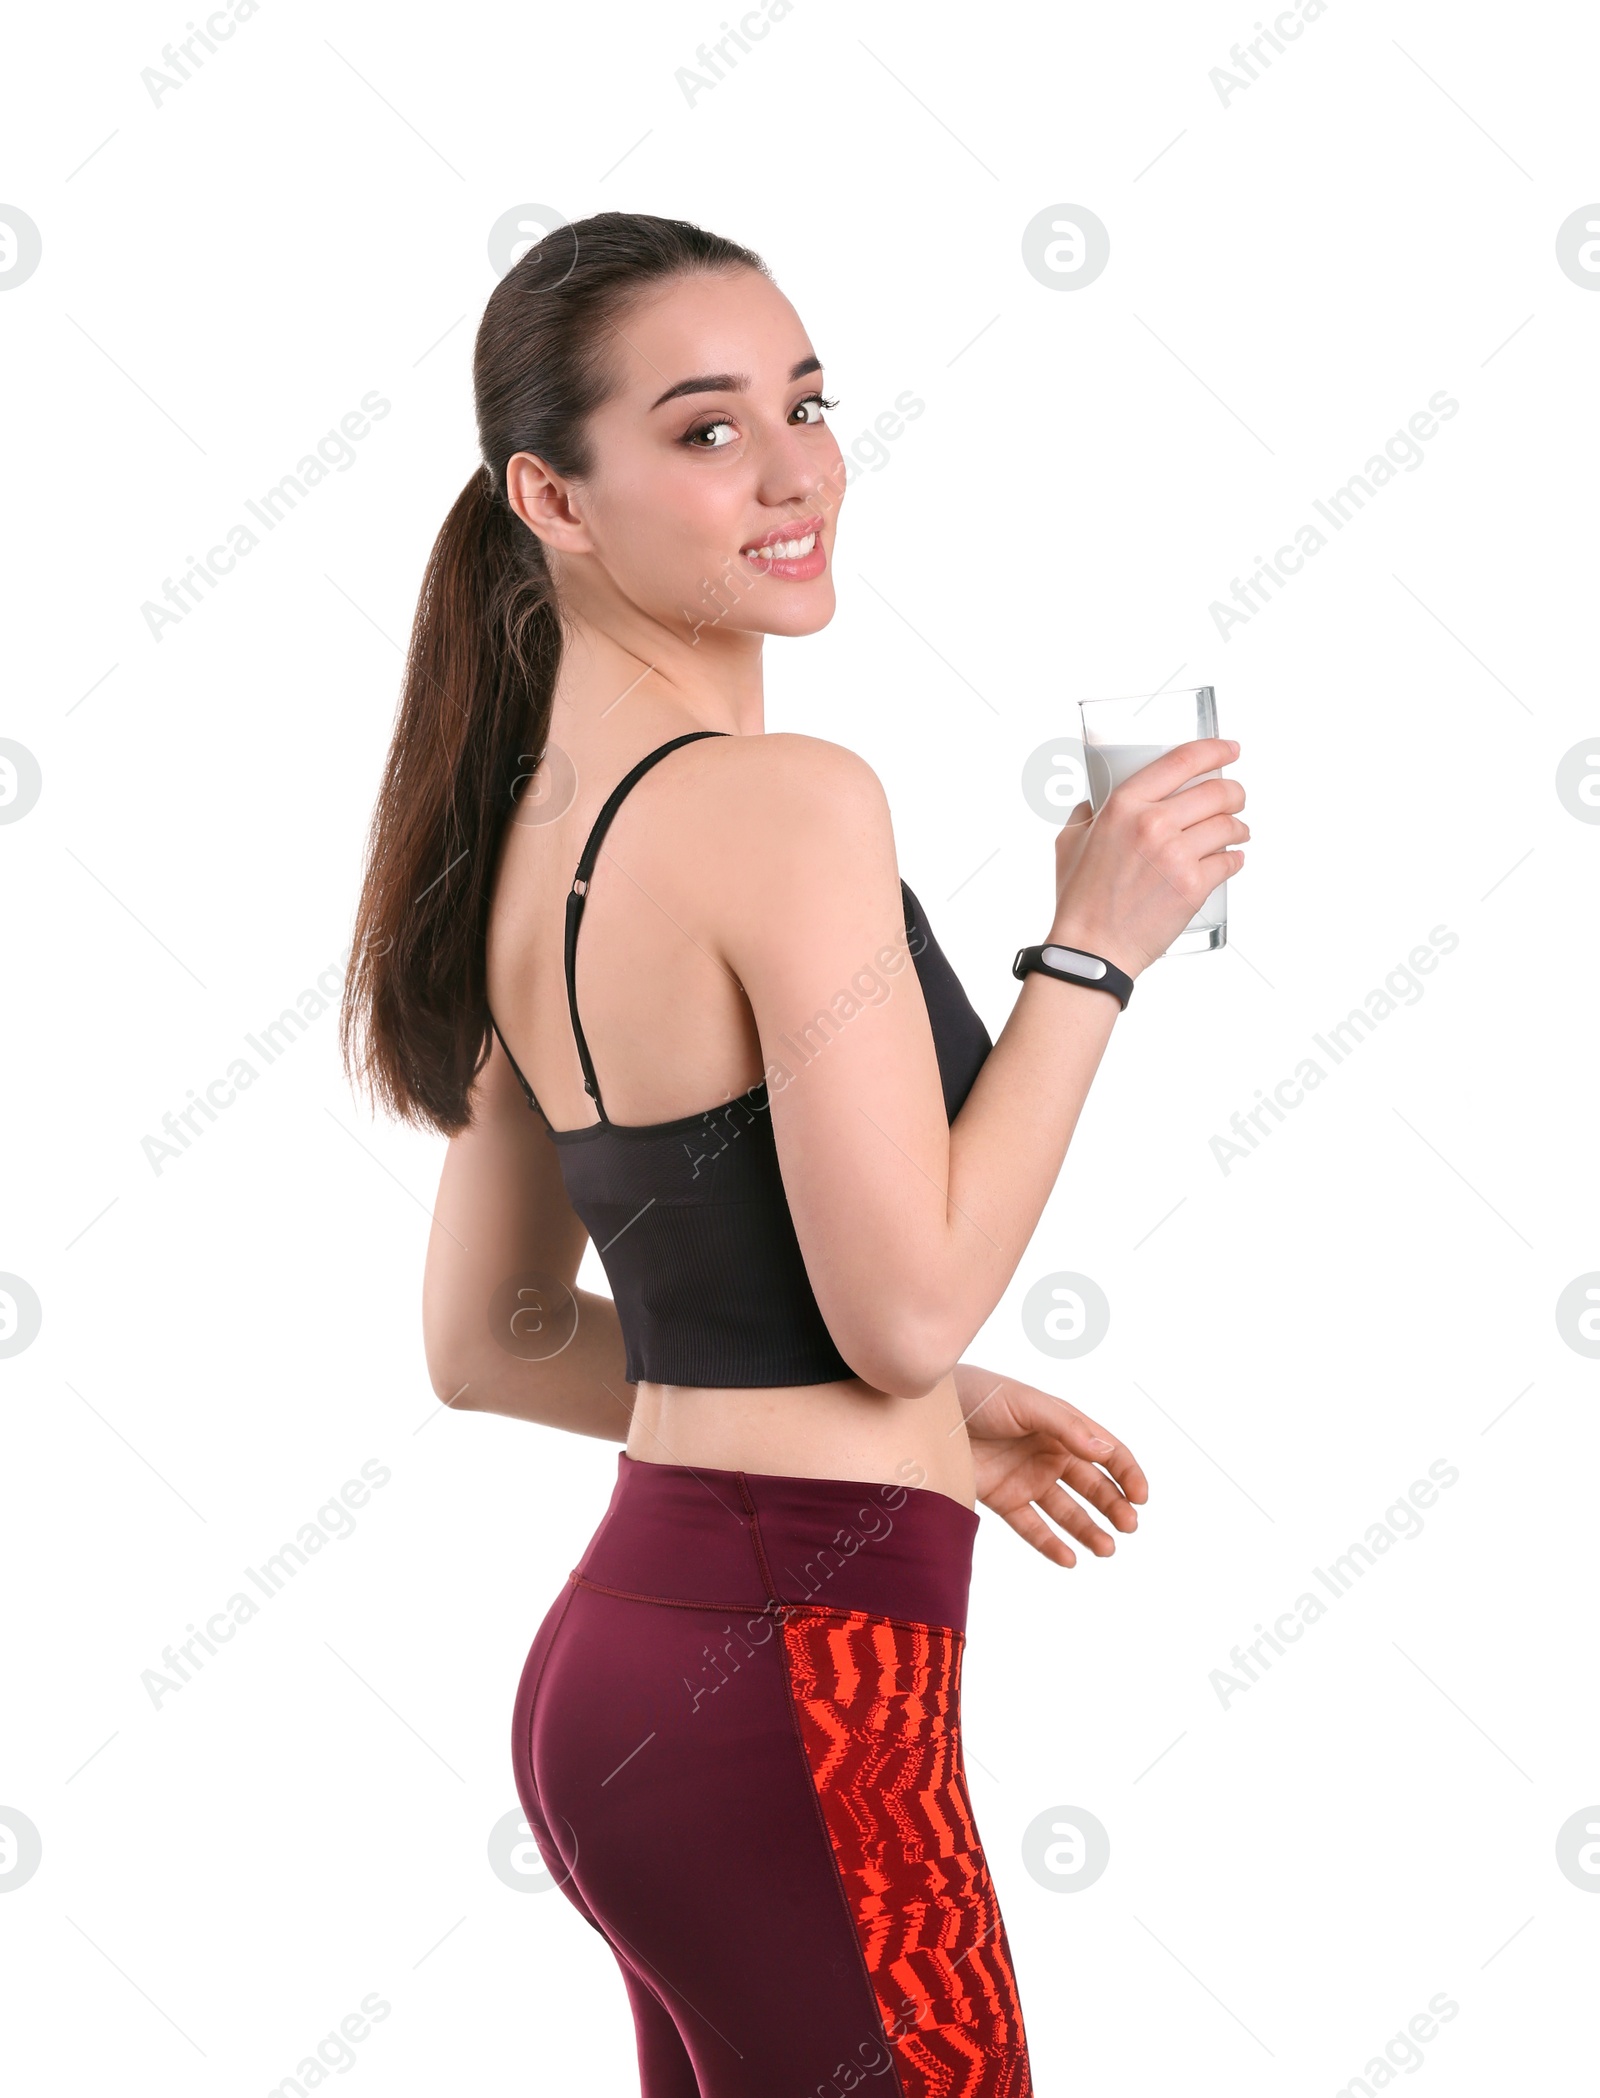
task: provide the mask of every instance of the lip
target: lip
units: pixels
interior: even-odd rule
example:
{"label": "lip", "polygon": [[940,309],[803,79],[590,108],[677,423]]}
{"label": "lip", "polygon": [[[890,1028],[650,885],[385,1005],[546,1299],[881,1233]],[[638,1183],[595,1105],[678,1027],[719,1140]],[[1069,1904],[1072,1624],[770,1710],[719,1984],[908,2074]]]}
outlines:
{"label": "lip", "polygon": [[803,537],[812,532],[821,533],[823,521],[820,516],[784,523],[763,536],[743,544],[739,550],[742,555],[786,539]]}
{"label": "lip", "polygon": [[[822,536],[822,521],[820,517],[787,523],[741,549],[739,558],[752,580],[807,582],[822,576],[828,564]],[[808,553],[798,559],[763,554],[753,559],[752,554],[779,541],[808,535],[813,535],[813,545]]]}

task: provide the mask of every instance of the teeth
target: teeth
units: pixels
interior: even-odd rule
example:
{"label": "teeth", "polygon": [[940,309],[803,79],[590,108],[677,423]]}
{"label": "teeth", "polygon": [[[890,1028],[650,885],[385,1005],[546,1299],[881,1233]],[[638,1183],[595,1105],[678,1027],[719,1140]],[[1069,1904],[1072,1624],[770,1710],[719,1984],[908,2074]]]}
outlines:
{"label": "teeth", "polygon": [[747,549],[747,558],[755,562],[770,561],[775,559],[794,560],[802,558],[814,549],[817,533],[811,532],[800,538],[776,542],[763,547]]}

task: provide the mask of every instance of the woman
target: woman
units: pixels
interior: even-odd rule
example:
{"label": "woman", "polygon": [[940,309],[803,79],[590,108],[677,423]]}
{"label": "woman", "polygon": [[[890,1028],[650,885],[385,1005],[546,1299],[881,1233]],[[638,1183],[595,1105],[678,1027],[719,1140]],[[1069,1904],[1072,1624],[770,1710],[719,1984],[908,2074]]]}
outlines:
{"label": "woman", "polygon": [[[833,616],[832,554],[844,473],[811,340],[755,254],[682,222],[608,212],[547,235],[498,284],[476,339],[475,390],[483,461],[449,514],[427,567],[360,905],[343,1030],[347,1058],[389,1110],[450,1135],[424,1283],[425,1350],[439,1397],[622,1443],[612,1503],[535,1636],[514,1709],[513,1754],[521,1804],[551,1874],[615,1951],[632,2005],[645,2098],[774,2098],[875,2087],[911,2098],[1021,2098],[1032,2086],[1011,1960],[961,1768],[959,1673],[977,1499],[1058,1564],[1076,1560],[1052,1522],[1098,1555],[1134,1524],[1146,1481],[1125,1446],[1056,1399],[958,1359],[1010,1282],[1053,1185],[1122,994],[1242,858],[1241,788],[1217,777],[1166,797],[1237,753],[1209,740],[1169,753],[1057,840],[1055,893],[1037,929],[1106,963],[1102,984],[1032,972],[993,1044],[898,873],[884,790],[863,760],[828,740],[763,730],[762,638],[815,633]],[[605,1263],[611,1298],[575,1287],[586,1237]]]}

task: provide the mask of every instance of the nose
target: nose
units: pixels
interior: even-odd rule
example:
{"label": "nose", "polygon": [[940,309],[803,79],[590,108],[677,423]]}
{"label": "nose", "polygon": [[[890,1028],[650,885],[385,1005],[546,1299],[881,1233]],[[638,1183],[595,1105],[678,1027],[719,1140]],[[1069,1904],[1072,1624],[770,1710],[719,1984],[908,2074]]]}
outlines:
{"label": "nose", "polygon": [[837,499],[834,483],[841,473],[836,442],[826,447],[827,457],[819,459],[815,431],[785,422],[774,431],[763,447],[757,495],[762,504],[780,512],[787,509],[797,516],[819,511],[827,517]]}

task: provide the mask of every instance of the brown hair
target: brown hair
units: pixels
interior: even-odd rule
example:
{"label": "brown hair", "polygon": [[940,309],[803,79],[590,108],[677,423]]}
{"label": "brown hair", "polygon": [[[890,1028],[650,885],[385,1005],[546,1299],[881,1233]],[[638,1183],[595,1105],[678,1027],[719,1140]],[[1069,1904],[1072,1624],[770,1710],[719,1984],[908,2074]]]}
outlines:
{"label": "brown hair", "polygon": [[483,463],[454,503],[432,548],[419,593],[392,740],[370,828],[340,1020],[340,1043],[347,1075],[392,1115],[452,1136],[469,1125],[468,1094],[489,1050],[485,949],[491,889],[501,835],[519,787],[545,754],[562,645],[561,613],[540,539],[511,511],[506,492],[506,462],[525,450],[565,477],[590,471],[587,421],[617,384],[610,343],[616,322],[644,288],[679,275],[750,268],[770,275],[758,254],[687,222],[610,210],[546,233],[502,278],[485,307],[474,348],[474,403]]}

